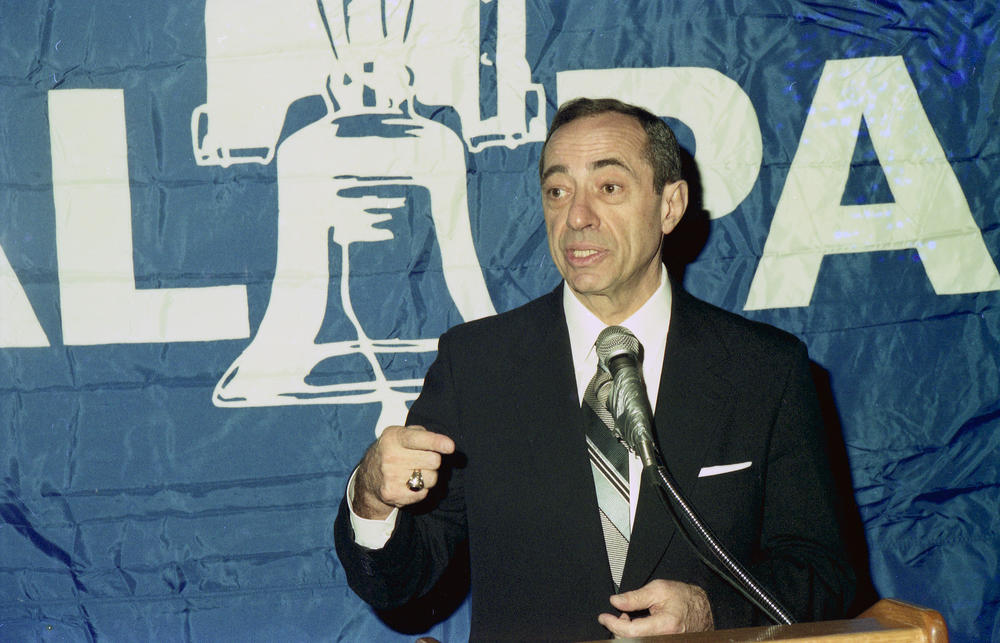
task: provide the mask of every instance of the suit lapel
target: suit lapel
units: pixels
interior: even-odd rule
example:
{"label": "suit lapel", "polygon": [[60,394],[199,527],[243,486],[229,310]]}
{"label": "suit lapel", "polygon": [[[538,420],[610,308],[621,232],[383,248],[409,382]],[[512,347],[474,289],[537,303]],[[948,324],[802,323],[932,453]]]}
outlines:
{"label": "suit lapel", "polygon": [[553,514],[537,517],[541,522],[558,521],[550,526],[552,533],[570,532],[570,536],[557,544],[561,556],[582,568],[589,567],[592,573],[603,573],[606,577],[606,587],[601,596],[602,604],[613,591],[613,583],[606,555],[596,496],[583,427],[586,420],[576,393],[576,380],[562,300],[562,291],[560,286],[547,299],[537,315],[525,329],[522,357],[525,367],[521,372],[524,377],[518,388],[527,393],[522,399],[534,431],[543,433],[540,439],[531,440],[532,447],[550,466],[539,469],[540,479],[534,480],[533,493],[542,492],[556,498]]}
{"label": "suit lapel", "polygon": [[[707,318],[700,310],[700,304],[674,283],[671,316],[654,420],[657,439],[668,470],[685,496],[689,498],[706,450],[716,439],[715,435],[726,423],[731,411],[728,400],[731,387],[722,368],[727,357],[727,351],[714,335]],[[634,589],[648,582],[675,534],[676,528],[653,483],[644,474],[622,585],[622,589]]]}

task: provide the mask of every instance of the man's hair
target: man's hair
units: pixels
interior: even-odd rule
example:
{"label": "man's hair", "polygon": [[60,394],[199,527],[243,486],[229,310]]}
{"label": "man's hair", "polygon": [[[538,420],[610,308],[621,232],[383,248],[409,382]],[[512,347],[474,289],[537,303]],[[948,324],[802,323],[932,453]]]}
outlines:
{"label": "man's hair", "polygon": [[542,176],[546,148],[550,138],[561,127],[577,119],[611,112],[618,113],[635,118],[645,131],[647,139],[644,153],[653,170],[654,187],[657,193],[661,193],[665,185],[681,180],[682,176],[679,148],[674,133],[665,122],[645,109],[611,98],[576,98],[561,105],[552,120],[543,146],[539,163],[539,176]]}

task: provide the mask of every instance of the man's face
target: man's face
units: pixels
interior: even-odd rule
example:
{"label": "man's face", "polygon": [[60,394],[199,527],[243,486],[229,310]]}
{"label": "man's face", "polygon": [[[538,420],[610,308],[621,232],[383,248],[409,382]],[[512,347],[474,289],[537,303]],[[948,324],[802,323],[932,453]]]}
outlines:
{"label": "man's face", "polygon": [[542,199],[550,252],[557,267],[568,285],[587,307],[607,323],[618,323],[640,307],[659,286],[661,238],[678,223],[686,203],[686,186],[681,182],[667,185],[660,195],[653,185],[653,170],[645,156],[647,136],[636,118],[610,112],[577,119],[559,128],[551,137],[545,149],[542,176]]}

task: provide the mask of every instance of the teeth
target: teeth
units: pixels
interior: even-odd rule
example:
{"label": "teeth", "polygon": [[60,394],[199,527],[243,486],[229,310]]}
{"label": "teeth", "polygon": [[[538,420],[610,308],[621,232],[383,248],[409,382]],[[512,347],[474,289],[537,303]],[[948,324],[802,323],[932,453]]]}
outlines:
{"label": "teeth", "polygon": [[572,253],[574,257],[580,258],[590,256],[598,252],[595,250],[573,250]]}

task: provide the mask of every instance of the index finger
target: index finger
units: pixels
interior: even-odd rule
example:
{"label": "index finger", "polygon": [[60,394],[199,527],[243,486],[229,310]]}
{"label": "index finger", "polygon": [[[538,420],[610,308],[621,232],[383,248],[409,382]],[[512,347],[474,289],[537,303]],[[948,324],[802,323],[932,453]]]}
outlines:
{"label": "index finger", "polygon": [[622,611],[636,611],[644,609],[648,609],[657,601],[656,598],[646,585],[635,590],[625,592],[611,596],[611,602],[613,606]]}
{"label": "index finger", "polygon": [[410,425],[405,428],[401,435],[401,444],[406,448],[415,450],[432,451],[442,454],[450,454],[454,452],[455,448],[454,441],[449,437],[442,434],[429,431],[423,427],[418,425]]}

